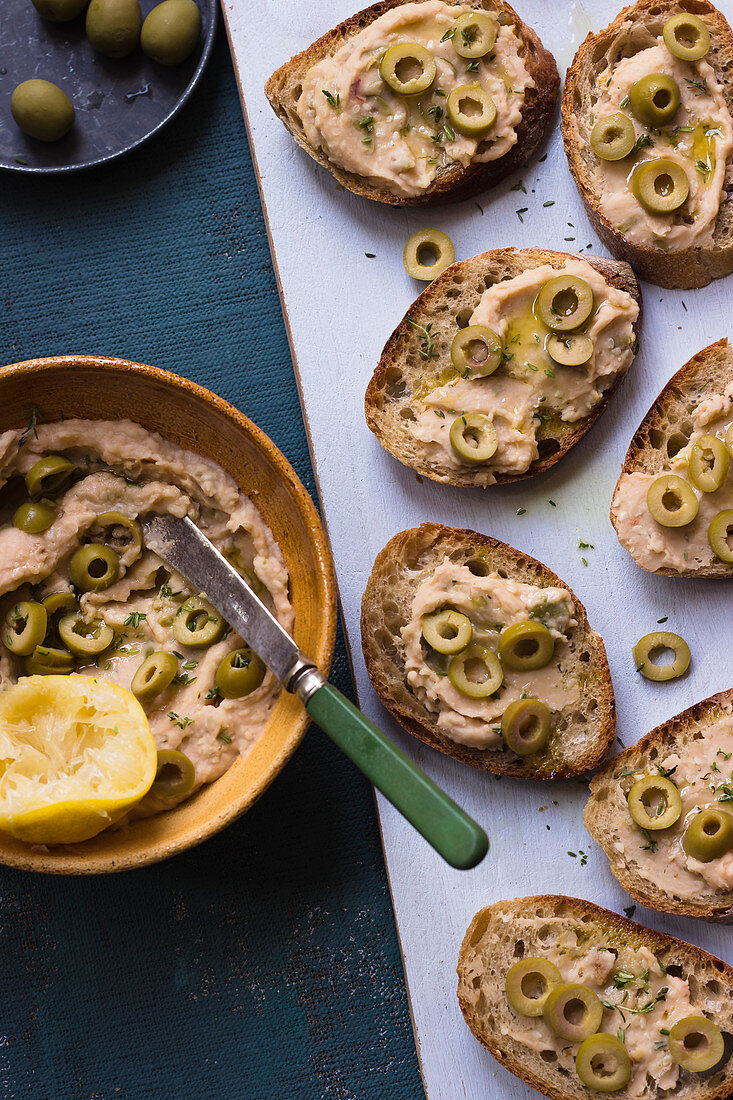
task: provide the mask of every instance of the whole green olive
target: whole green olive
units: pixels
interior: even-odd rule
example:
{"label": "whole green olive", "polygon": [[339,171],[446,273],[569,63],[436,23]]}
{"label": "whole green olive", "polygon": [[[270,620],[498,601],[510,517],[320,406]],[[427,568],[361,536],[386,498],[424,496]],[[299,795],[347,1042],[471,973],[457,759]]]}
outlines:
{"label": "whole green olive", "polygon": [[26,485],[29,495],[33,497],[52,496],[65,486],[75,470],[74,465],[64,457],[57,455],[45,455],[33,464],[25,476]]}
{"label": "whole green olive", "polygon": [[685,854],[706,864],[721,857],[733,849],[733,815],[721,807],[713,806],[703,809],[693,817],[682,838],[682,846]]}
{"label": "whole green olive", "polygon": [[88,0],[32,0],[33,5],[42,17],[52,22],[66,22],[72,20],[78,16],[86,6]]}
{"label": "whole green olive", "polygon": [[140,40],[143,51],[153,60],[164,66],[174,66],[183,62],[193,51],[199,39],[201,28],[201,17],[199,9],[194,0],[165,0],[153,8],[143,23]]}
{"label": "whole green olive", "polygon": [[93,48],[103,55],[117,59],[128,56],[138,45],[142,23],[142,17],[139,0],[91,0],[86,17],[86,35]]}
{"label": "whole green olive", "polygon": [[245,647],[234,651],[226,656],[220,663],[215,674],[215,684],[222,696],[229,699],[240,698],[250,694],[260,686],[263,681],[266,671],[266,667],[260,658],[249,648]]}
{"label": "whole green olive", "polygon": [[53,507],[43,502],[27,502],[19,506],[12,517],[12,526],[29,534],[38,534],[43,532],[51,526],[56,518],[57,512]]}
{"label": "whole green olive", "polygon": [[11,96],[11,114],[18,127],[29,136],[41,141],[50,142],[58,141],[68,133],[74,123],[75,111],[72,102],[62,89],[51,82],[41,79],[32,79],[23,82],[16,87]]}
{"label": "whole green olive", "polygon": [[69,563],[69,570],[71,581],[75,586],[83,591],[99,591],[107,588],[116,581],[119,575],[119,559],[117,554],[110,548],[103,545],[92,543],[79,548],[72,556]]}
{"label": "whole green olive", "polygon": [[667,73],[652,73],[634,83],[629,92],[629,101],[631,109],[636,117],[647,126],[657,128],[670,122],[676,113],[680,103],[680,90],[675,80]]}

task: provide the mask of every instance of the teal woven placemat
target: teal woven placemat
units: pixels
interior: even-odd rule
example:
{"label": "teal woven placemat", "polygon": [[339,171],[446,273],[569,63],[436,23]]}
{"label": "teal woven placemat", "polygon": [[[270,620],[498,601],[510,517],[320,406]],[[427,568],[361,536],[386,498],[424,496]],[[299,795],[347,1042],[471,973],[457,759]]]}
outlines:
{"label": "teal woven placemat", "polygon": [[[202,846],[161,865],[119,876],[91,879],[49,878],[0,869],[0,926],[2,930],[0,1092],[11,1100],[142,1100],[146,1098],[327,1098],[335,1100],[412,1100],[422,1096],[403,976],[370,789],[314,728],[288,767],[246,818]],[[154,143],[107,169],[65,180],[3,179],[0,206],[3,262],[0,361],[71,352],[117,355],[167,368],[211,387],[252,417],[282,448],[311,492],[314,484],[273,272],[230,62],[222,34],[204,83],[184,114]],[[343,643],[340,639],[333,680],[350,691]],[[43,393],[29,393],[29,402],[43,407]]]}

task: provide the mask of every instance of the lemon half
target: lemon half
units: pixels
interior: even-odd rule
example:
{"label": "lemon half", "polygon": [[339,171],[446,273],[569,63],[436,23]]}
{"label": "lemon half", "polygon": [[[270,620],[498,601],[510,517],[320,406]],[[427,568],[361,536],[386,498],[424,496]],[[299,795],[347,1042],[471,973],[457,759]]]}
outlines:
{"label": "lemon half", "polygon": [[128,691],[111,682],[90,677],[39,675],[25,677],[0,694],[0,829],[23,841],[46,845],[78,842],[91,838],[125,814],[148,790],[156,776],[156,746],[145,713],[135,697]]}

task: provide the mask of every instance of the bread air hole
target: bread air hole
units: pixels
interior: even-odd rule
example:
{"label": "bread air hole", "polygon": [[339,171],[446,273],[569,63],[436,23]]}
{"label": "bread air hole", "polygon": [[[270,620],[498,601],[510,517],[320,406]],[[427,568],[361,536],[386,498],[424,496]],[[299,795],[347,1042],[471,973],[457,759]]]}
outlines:
{"label": "bread air hole", "polygon": [[477,559],[473,559],[466,562],[466,566],[473,576],[482,577],[489,575],[489,568],[486,562]]}

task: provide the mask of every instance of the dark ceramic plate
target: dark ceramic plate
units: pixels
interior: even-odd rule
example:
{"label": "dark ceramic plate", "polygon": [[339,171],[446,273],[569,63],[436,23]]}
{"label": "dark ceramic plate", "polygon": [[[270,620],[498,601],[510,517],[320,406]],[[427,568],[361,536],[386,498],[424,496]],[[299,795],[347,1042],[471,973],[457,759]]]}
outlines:
{"label": "dark ceramic plate", "polygon": [[[128,59],[112,60],[95,53],[84,34],[84,14],[70,23],[54,24],[40,17],[30,0],[0,0],[0,168],[21,172],[43,173],[68,172],[87,168],[109,161],[142,144],[160,130],[189,98],[200,79],[212,49],[217,15],[217,0],[196,0],[203,16],[200,44],[181,66],[167,68],[150,61],[139,48]],[[30,78],[45,78],[61,86],[76,108],[76,121],[70,133],[58,143],[42,143],[21,133],[10,114],[10,97],[16,85]],[[159,0],[141,0],[143,18]]]}

